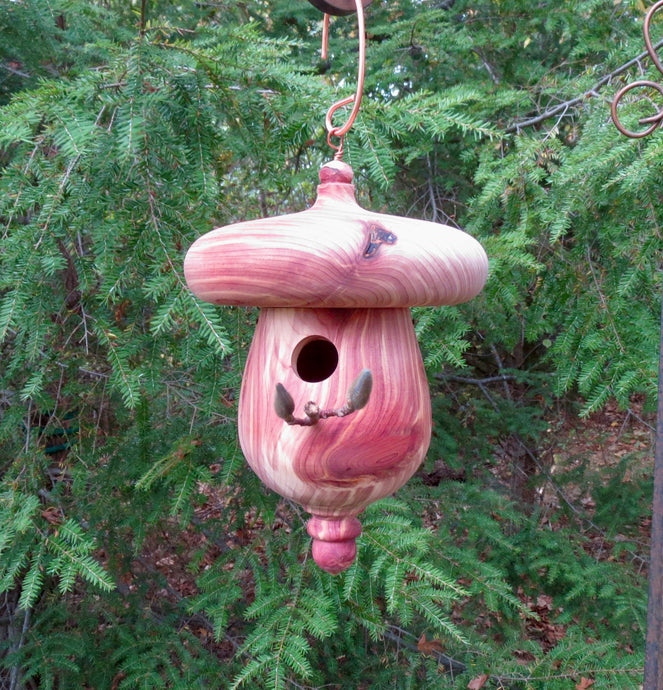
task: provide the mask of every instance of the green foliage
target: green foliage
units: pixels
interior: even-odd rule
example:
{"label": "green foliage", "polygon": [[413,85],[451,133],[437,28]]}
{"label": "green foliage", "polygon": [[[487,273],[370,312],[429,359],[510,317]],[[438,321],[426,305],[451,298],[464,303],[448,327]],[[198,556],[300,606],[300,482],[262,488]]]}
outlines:
{"label": "green foliage", "polygon": [[0,572],[0,593],[11,590],[17,577],[23,574],[23,583],[19,604],[20,608],[27,609],[33,606],[42,590],[45,574],[58,579],[57,589],[61,593],[71,592],[78,577],[106,591],[113,589],[113,582],[91,554],[95,547],[95,541],[89,538],[74,520],[67,519],[52,530],[45,529],[43,522],[39,524],[40,503],[36,497],[9,491],[0,496],[0,513],[2,568]]}
{"label": "green foliage", "polygon": [[[311,6],[280,2],[185,3],[0,0],[0,590],[4,603],[0,666],[11,688],[367,687],[386,688],[453,688],[487,672],[493,685],[557,689],[591,677],[595,688],[638,687],[644,647],[645,585],[640,570],[649,498],[645,451],[629,452],[618,466],[600,471],[585,460],[563,475],[552,474],[546,452],[558,410],[575,404],[586,416],[615,400],[627,410],[638,395],[653,401],[660,307],[661,139],[626,142],[609,123],[607,74],[626,80],[618,68],[641,51],[641,6],[630,0],[526,3],[522,0],[373,3],[368,14],[368,61],[363,109],[345,144],[362,203],[369,208],[462,226],[481,240],[491,259],[490,279],[482,295],[465,306],[414,310],[415,323],[432,386],[435,434],[423,470],[397,496],[366,509],[357,562],[336,578],[320,571],[311,561],[304,514],[265,490],[244,463],[234,431],[240,376],[256,317],[255,311],[201,304],[186,288],[181,265],[190,242],[216,225],[303,209],[313,201],[317,168],[329,156],[322,124],[329,104],[352,91],[357,72],[354,19],[333,20],[328,63],[317,55],[322,15]],[[592,513],[568,498],[579,486],[594,500]],[[559,504],[539,500],[551,490]]]}

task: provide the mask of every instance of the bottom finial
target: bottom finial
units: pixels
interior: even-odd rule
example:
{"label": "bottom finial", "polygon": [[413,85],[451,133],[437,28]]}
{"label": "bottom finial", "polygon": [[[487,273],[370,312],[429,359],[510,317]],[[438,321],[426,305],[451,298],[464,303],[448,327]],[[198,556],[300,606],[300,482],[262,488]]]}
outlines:
{"label": "bottom finial", "polygon": [[337,574],[348,568],[354,561],[357,549],[355,539],[360,535],[362,530],[360,521],[356,517],[332,518],[313,516],[307,524],[307,532],[313,538],[312,553],[314,560],[320,568],[332,574]]}

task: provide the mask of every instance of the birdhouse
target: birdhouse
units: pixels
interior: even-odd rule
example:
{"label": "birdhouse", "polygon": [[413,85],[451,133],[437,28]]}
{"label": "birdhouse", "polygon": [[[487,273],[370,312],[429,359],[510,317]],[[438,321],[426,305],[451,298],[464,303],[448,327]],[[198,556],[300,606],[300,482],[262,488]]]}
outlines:
{"label": "birdhouse", "polygon": [[395,492],[413,475],[428,450],[431,433],[431,406],[425,371],[409,307],[459,304],[477,295],[486,281],[488,264],[482,245],[461,230],[436,223],[371,212],[357,205],[350,166],[337,159],[321,168],[317,199],[311,208],[298,213],[240,223],[216,229],[196,240],[186,255],[184,270],[189,287],[200,299],[219,305],[259,306],[261,310],[244,372],[238,411],[239,441],[248,463],[268,487],[303,506],[312,516],[307,526],[316,563],[330,573],[339,573],[352,563],[361,526],[357,517],[367,505]]}

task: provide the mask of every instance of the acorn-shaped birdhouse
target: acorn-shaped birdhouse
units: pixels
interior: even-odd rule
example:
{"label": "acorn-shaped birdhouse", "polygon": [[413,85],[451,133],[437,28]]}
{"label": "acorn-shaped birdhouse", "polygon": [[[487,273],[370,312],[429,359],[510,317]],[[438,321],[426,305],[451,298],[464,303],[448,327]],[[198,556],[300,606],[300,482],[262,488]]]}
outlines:
{"label": "acorn-shaped birdhouse", "polygon": [[313,540],[313,557],[320,567],[335,574],[350,566],[356,555],[355,538],[362,532],[358,516],[367,505],[395,492],[412,476],[426,454],[431,436],[431,405],[425,372],[409,307],[456,304],[472,299],[482,288],[487,276],[487,256],[479,243],[461,230],[435,223],[370,212],[357,205],[350,166],[336,159],[322,167],[316,203],[308,210],[279,217],[243,222],[211,231],[194,242],[185,258],[184,271],[189,288],[201,299],[219,305],[259,306],[261,310],[245,368],[238,408],[239,441],[248,463],[268,487],[303,506],[312,516],[307,529]]}

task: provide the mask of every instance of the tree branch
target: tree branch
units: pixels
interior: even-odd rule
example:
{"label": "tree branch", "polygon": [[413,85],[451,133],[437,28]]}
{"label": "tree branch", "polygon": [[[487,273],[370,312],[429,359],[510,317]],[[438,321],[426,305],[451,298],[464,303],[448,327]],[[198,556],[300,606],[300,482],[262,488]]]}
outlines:
{"label": "tree branch", "polygon": [[15,68],[10,65],[12,64],[0,64],[0,66],[7,71],[18,76],[26,78],[30,78],[31,76],[30,74]]}
{"label": "tree branch", "polygon": [[[563,102],[552,108],[536,116],[523,120],[515,122],[505,129],[505,133],[519,132],[524,128],[535,125],[559,114],[568,109],[581,103],[587,99],[598,95],[598,90],[617,76],[628,70],[632,66],[641,63],[639,62],[648,56],[648,51],[644,51],[636,57],[625,63],[602,78],[590,89],[578,96]],[[663,39],[654,46],[655,50],[663,45]]]}
{"label": "tree branch", "polygon": [[507,375],[505,374],[488,377],[480,379],[455,375],[435,374],[434,379],[442,381],[452,381],[462,383],[477,385],[481,386],[489,383],[511,381],[517,378],[513,375]]}
{"label": "tree branch", "polygon": [[[382,634],[385,639],[395,642],[398,646],[406,648],[409,651],[419,654],[422,654],[416,643],[416,638],[412,633],[390,625]],[[461,674],[467,672],[467,665],[450,657],[432,648],[429,653],[436,661],[441,666],[449,673],[452,679]],[[501,690],[515,690],[521,685],[505,684],[505,679],[496,675],[490,675],[488,680]],[[412,640],[404,639],[403,634]]]}
{"label": "tree branch", "polygon": [[[14,652],[19,652],[24,645],[25,639],[30,623],[32,608],[27,608],[24,613],[23,622],[19,640],[16,646],[11,650]],[[21,682],[21,669],[20,664],[16,663],[11,667],[9,690],[16,690]]]}

